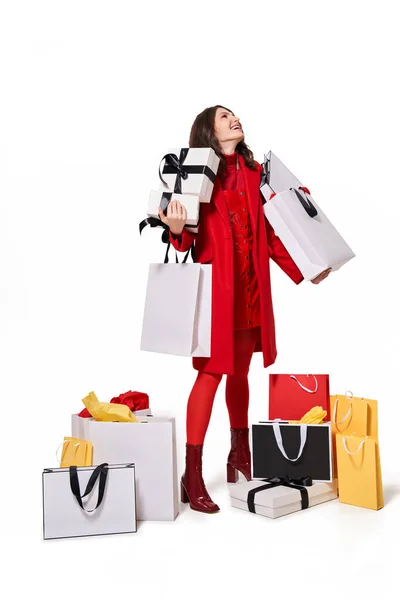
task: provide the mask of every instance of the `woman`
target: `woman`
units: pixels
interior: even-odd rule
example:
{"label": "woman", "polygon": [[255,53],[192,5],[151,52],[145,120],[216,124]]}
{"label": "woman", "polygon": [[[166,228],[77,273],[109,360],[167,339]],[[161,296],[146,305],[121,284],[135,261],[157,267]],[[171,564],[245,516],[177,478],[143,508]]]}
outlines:
{"label": "woman", "polygon": [[[302,281],[302,275],[264,215],[259,187],[261,167],[253,158],[253,154],[245,142],[239,118],[223,106],[218,105],[206,109],[195,118],[190,135],[189,147],[212,147],[220,158],[220,165],[210,203],[201,203],[198,235],[184,229],[187,211],[178,201],[169,203],[166,217],[159,209],[160,219],[169,226],[171,244],[179,251],[186,252],[195,241],[196,262],[213,264],[211,358],[193,358],[193,366],[199,372],[188,401],[187,418],[186,469],[181,481],[181,500],[189,503],[192,509],[208,513],[218,512],[219,508],[208,495],[202,476],[202,450],[216,392],[223,375],[226,374],[226,398],[231,430],[231,448],[227,462],[227,482],[236,482],[239,470],[249,481],[251,477],[248,419],[249,392],[248,373],[253,352],[262,351],[264,367],[274,364],[276,356],[275,335],[270,283],[269,256],[273,259],[296,284]],[[313,281],[316,285],[328,275],[329,269]]]}

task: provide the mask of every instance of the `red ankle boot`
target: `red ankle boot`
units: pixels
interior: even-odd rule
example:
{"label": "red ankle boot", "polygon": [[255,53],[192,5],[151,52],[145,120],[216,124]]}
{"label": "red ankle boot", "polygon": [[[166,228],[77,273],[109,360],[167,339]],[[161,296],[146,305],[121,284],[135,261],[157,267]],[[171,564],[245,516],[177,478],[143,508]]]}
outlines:
{"label": "red ankle boot", "polygon": [[185,503],[189,502],[191,509],[202,512],[209,513],[214,513],[220,510],[218,506],[213,502],[208,493],[205,486],[202,475],[202,455],[203,445],[192,445],[186,444],[186,469],[184,474],[181,479],[181,501]]}
{"label": "red ankle boot", "polygon": [[248,481],[251,480],[251,458],[249,444],[249,428],[237,429],[231,428],[231,448],[227,462],[227,483],[236,483],[238,480],[238,471],[240,471]]}

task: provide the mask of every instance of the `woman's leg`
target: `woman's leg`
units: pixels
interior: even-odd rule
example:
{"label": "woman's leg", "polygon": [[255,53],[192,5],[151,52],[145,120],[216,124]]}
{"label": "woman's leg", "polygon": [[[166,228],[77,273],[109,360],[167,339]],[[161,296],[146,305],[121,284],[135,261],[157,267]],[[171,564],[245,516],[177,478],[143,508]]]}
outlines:
{"label": "woman's leg", "polygon": [[248,416],[249,398],[248,373],[251,360],[259,335],[259,328],[235,331],[235,357],[234,374],[227,377],[226,388],[226,402],[229,414],[231,429],[231,448],[227,462],[227,482],[237,482],[239,470],[247,480],[251,480],[251,458],[249,444]]}
{"label": "woman's leg", "polygon": [[234,355],[235,359],[234,370],[234,374],[227,376],[226,385],[226,402],[229,414],[231,428],[239,429],[248,427],[249,388],[248,383],[248,374],[251,360],[257,341],[259,333],[257,328],[250,328],[252,329],[238,330],[234,331]]}
{"label": "woman's leg", "polygon": [[211,416],[214,399],[218,386],[222,378],[222,374],[216,374],[199,372],[189,397],[187,408],[187,419],[186,423],[187,435],[187,443],[193,445],[202,445],[204,440]]}
{"label": "woman's leg", "polygon": [[187,435],[185,472],[181,480],[181,502],[189,502],[192,509],[203,512],[210,513],[218,512],[219,508],[211,499],[206,489],[202,475],[202,461],[203,443],[210,419],[215,395],[223,375],[199,372],[188,401],[187,412]]}

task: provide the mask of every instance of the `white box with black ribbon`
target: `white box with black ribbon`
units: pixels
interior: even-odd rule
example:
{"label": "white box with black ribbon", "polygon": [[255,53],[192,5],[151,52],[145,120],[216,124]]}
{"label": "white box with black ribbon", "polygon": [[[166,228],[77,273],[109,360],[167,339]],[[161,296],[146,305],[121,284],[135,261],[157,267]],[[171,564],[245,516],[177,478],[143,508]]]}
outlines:
{"label": "white box with black ribbon", "polygon": [[161,161],[159,169],[159,176],[161,180],[159,190],[163,192],[170,192],[178,194],[189,194],[199,196],[200,202],[210,203],[211,198],[220,160],[212,148],[171,148],[165,155]]}
{"label": "white box with black ribbon", "polygon": [[159,218],[158,209],[161,208],[166,217],[168,206],[172,201],[178,201],[185,207],[187,215],[186,224],[185,226],[191,231],[197,233],[198,230],[199,212],[200,205],[199,196],[188,194],[175,194],[171,192],[164,192],[160,190],[156,191],[151,191],[147,211],[147,216],[155,218]]}
{"label": "white box with black ribbon", "polygon": [[315,483],[309,478],[290,480],[286,478],[273,478],[265,481],[255,480],[229,486],[230,490],[231,506],[273,519],[312,507],[337,498],[337,482],[327,483]]}
{"label": "white box with black ribbon", "polygon": [[253,478],[289,477],[296,478],[310,477],[314,482],[332,482],[332,451],[331,428],[330,422],[319,424],[293,424],[282,421],[267,421],[252,425],[253,465]]}

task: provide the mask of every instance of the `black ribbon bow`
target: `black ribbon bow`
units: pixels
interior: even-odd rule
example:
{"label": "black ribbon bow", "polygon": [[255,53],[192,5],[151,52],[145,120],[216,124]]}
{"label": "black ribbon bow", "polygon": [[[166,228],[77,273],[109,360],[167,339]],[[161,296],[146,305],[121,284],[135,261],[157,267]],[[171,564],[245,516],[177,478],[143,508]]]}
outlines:
{"label": "black ribbon bow", "polygon": [[250,490],[248,493],[247,501],[249,512],[256,513],[255,506],[255,496],[258,492],[280,486],[283,486],[299,490],[301,495],[301,509],[303,510],[309,508],[309,501],[308,492],[306,488],[312,486],[313,483],[311,477],[307,476],[300,478],[292,478],[288,476],[284,477],[278,477],[260,480],[266,483]]}
{"label": "black ribbon bow", "polygon": [[[184,162],[189,152],[189,148],[181,148],[180,151],[179,158],[176,154],[170,153],[167,154],[161,159],[159,167],[159,176],[164,185],[167,185],[166,181],[163,179],[162,174],[176,174],[176,178],[174,188],[174,193],[182,194],[182,179],[186,180],[190,174],[205,174],[214,184],[216,176],[214,172],[206,165],[185,165]],[[165,159],[165,164],[161,173],[161,164]]]}

